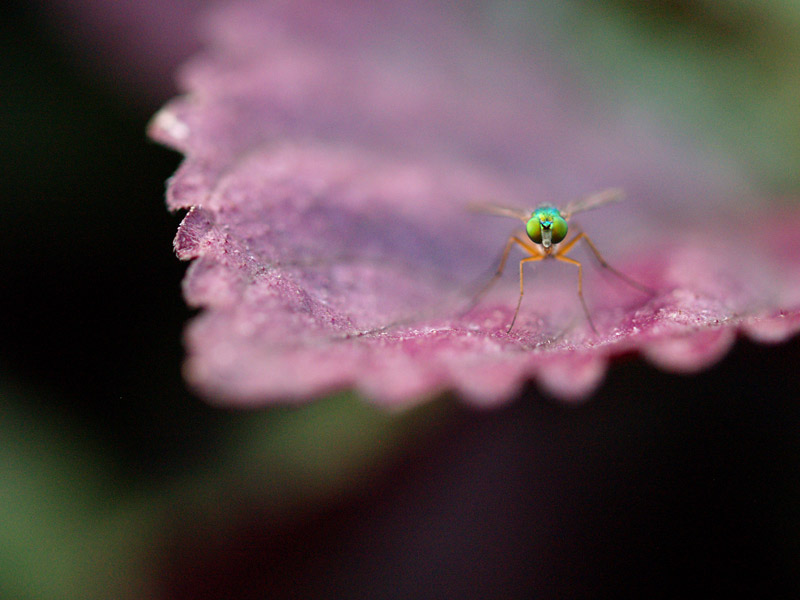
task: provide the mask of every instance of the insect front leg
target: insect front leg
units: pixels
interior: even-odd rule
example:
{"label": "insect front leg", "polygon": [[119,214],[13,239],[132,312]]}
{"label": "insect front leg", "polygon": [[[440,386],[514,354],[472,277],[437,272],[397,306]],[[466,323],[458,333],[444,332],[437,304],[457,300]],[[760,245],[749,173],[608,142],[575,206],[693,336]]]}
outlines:
{"label": "insect front leg", "polygon": [[527,243],[517,235],[511,235],[508,239],[504,248],[500,262],[496,271],[486,284],[474,296],[467,310],[471,310],[474,306],[478,304],[485,295],[502,275],[511,249],[516,243],[530,253],[530,250]]}
{"label": "insect front leg", "polygon": [[572,240],[560,247],[556,258],[563,257],[580,241],[584,240],[589,247],[601,266],[632,287],[648,295],[652,296],[656,294],[655,290],[636,281],[613,267],[606,261],[588,235],[583,232],[579,232]]}
{"label": "insect front leg", "polygon": [[[520,292],[518,301],[515,312],[510,325],[506,333],[510,333],[514,325],[518,315],[524,293],[523,274],[524,263],[542,260],[547,255],[542,253],[537,252],[537,254],[529,256],[520,260],[519,267],[520,288]],[[526,244],[525,248],[530,252],[531,250]],[[538,247],[534,247],[537,251],[538,251]]]}
{"label": "insect front leg", "polygon": [[555,258],[560,261],[572,264],[578,267],[578,295],[589,324],[593,332],[598,336],[598,332],[595,326],[584,297],[582,290],[582,265],[579,261],[563,255],[563,251],[555,255]]}

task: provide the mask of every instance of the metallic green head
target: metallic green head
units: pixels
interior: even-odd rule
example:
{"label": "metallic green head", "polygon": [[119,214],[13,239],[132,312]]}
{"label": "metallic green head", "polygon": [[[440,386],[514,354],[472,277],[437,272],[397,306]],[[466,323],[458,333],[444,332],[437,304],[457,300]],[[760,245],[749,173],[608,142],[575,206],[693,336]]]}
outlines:
{"label": "metallic green head", "polygon": [[532,213],[531,217],[526,226],[527,234],[532,241],[547,248],[554,244],[560,243],[567,236],[568,226],[566,220],[562,217],[558,209],[546,206],[538,208]]}

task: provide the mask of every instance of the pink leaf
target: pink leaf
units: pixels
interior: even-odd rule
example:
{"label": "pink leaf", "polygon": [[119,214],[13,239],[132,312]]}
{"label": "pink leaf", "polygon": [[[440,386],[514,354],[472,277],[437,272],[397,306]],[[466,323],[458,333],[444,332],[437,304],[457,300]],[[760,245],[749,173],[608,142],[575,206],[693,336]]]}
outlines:
{"label": "pink leaf", "polygon": [[[431,8],[427,3],[249,3],[231,5],[210,19],[211,47],[182,72],[186,95],[171,102],[153,119],[150,135],[187,156],[167,189],[171,209],[189,209],[174,244],[179,258],[193,261],[183,285],[188,302],[204,310],[189,326],[187,376],[198,389],[217,402],[245,404],[301,400],[351,386],[377,402],[406,405],[452,389],[468,401],[488,407],[510,399],[532,377],[554,396],[583,399],[600,383],[610,358],[637,350],[663,368],[684,372],[705,368],[729,350],[738,330],[760,341],[780,341],[800,330],[799,214],[753,204],[753,194],[735,172],[675,140],[633,110],[604,111],[567,79],[547,50],[515,37],[475,12]],[[468,213],[469,202],[489,200],[522,207],[561,202],[611,186],[624,187],[630,200],[575,217],[613,266],[656,292],[646,295],[600,269],[587,247],[569,254],[584,263],[584,292],[598,335],[592,331],[578,300],[576,268],[551,260],[526,267],[526,291],[515,327],[507,332],[518,298],[518,250],[514,250],[504,277],[475,307],[469,304],[493,271],[515,221]]]}

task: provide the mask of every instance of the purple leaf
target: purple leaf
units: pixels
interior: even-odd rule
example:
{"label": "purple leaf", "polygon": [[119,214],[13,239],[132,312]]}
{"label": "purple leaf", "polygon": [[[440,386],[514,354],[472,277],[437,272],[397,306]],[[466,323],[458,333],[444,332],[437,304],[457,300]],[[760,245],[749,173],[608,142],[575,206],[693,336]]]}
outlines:
{"label": "purple leaf", "polygon": [[[433,10],[426,4],[293,2],[234,4],[209,20],[211,47],[182,72],[186,95],[164,107],[151,124],[151,135],[187,156],[167,189],[170,209],[189,209],[174,244],[179,258],[192,262],[183,285],[188,303],[204,310],[188,327],[187,379],[212,400],[244,404],[302,400],[350,386],[379,403],[411,403],[451,389],[475,404],[492,405],[508,400],[532,377],[554,396],[584,398],[602,381],[609,358],[636,350],[664,369],[686,372],[702,369],[722,357],[740,331],[759,341],[778,342],[800,330],[800,215],[752,202],[755,195],[734,171],[678,141],[631,109],[602,110],[566,79],[547,50],[514,36],[477,12]],[[515,327],[507,332],[518,298],[518,248],[499,283],[472,309],[470,303],[495,268],[504,243],[518,222],[467,212],[469,202],[490,200],[523,207],[562,201],[612,186],[624,187],[630,200],[575,217],[613,267],[656,291],[645,295],[604,271],[580,243],[570,255],[584,264],[584,295],[599,334],[592,332],[578,299],[576,268],[551,260],[526,267],[526,291]]]}

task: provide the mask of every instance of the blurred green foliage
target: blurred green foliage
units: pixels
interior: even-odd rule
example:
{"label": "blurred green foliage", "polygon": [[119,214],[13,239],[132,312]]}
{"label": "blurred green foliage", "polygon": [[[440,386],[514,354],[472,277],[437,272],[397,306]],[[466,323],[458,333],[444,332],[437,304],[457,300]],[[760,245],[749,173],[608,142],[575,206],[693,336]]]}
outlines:
{"label": "blurred green foliage", "polygon": [[582,1],[561,3],[551,12],[554,39],[594,88],[610,99],[649,110],[664,127],[735,160],[747,178],[755,182],[757,188],[779,194],[797,194],[800,184],[800,2],[793,0],[656,0],[644,3],[630,0]]}
{"label": "blurred green foliage", "polygon": [[0,596],[17,600],[130,598],[151,597],[169,542],[168,532],[215,528],[253,509],[278,519],[317,508],[357,491],[400,455],[404,447],[446,414],[439,403],[416,410],[392,414],[349,395],[337,396],[305,406],[222,415],[208,441],[216,450],[167,483],[131,479],[120,472],[109,451],[91,430],[45,405],[34,391],[0,380],[0,394],[4,400],[0,416]]}
{"label": "blurred green foliage", "polygon": [[151,529],[139,527],[141,521],[125,524],[117,518],[119,505],[127,500],[115,481],[113,468],[92,432],[65,414],[46,408],[40,393],[3,378],[0,382],[0,396],[4,400],[0,410],[0,447],[0,596],[17,600],[60,599],[89,599],[113,596],[123,598],[123,589],[134,593],[133,582],[142,580],[137,572],[141,550],[136,542],[153,534]]}

